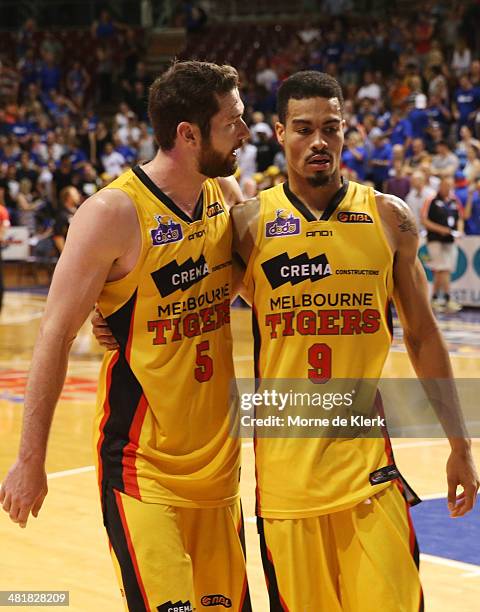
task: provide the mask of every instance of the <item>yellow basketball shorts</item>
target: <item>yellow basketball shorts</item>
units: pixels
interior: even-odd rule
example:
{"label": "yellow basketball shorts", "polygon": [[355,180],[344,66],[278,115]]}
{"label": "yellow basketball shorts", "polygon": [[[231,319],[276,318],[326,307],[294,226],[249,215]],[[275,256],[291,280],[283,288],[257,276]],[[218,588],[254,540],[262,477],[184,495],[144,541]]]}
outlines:
{"label": "yellow basketball shorts", "polygon": [[185,612],[207,610],[229,609],[235,612],[251,612],[245,564],[243,522],[240,502],[232,506],[204,509],[176,507],[153,503],[146,503],[108,487],[103,496],[103,513],[113,562],[127,610],[131,612]]}
{"label": "yellow basketball shorts", "polygon": [[378,494],[350,509],[316,517],[301,519],[257,519],[263,564],[269,595],[271,612],[370,612],[377,610],[384,612],[418,612],[423,610],[423,596],[418,572],[419,554],[408,507],[398,484],[394,483]]}

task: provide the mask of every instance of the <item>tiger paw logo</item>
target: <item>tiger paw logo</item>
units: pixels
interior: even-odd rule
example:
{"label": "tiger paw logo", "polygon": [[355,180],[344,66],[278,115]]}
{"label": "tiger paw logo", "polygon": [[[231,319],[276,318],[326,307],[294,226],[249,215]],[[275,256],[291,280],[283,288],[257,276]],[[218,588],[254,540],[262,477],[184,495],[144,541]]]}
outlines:
{"label": "tiger paw logo", "polygon": [[215,594],[213,595],[205,595],[201,598],[201,602],[200,602],[202,606],[207,607],[221,606],[225,608],[232,608],[232,603],[231,599],[223,595],[219,594]]}
{"label": "tiger paw logo", "polygon": [[283,209],[276,209],[276,217],[274,221],[267,222],[265,227],[266,237],[278,237],[291,236],[300,234],[300,219],[293,216],[291,212],[289,213]]}
{"label": "tiger paw logo", "polygon": [[183,239],[183,233],[181,225],[175,222],[168,216],[155,215],[155,218],[158,224],[158,228],[150,230],[153,246],[159,246],[180,241]]}

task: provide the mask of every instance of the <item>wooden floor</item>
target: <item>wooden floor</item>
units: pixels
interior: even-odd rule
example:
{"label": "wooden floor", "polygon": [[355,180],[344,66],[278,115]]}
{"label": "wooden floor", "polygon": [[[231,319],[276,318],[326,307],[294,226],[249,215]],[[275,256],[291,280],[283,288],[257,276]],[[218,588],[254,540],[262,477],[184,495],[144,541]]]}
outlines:
{"label": "wooden floor", "polygon": [[[122,608],[102,526],[92,463],[91,432],[96,377],[101,353],[92,341],[88,324],[80,334],[73,347],[67,382],[55,416],[48,456],[49,492],[39,519],[31,519],[27,529],[22,530],[13,524],[4,513],[0,513],[0,590],[66,590],[70,592],[70,610],[116,612]],[[16,455],[20,431],[23,389],[32,349],[44,302],[44,298],[22,293],[9,293],[0,321],[0,481]],[[473,612],[479,610],[480,590],[480,567],[429,556],[422,561],[422,577],[429,612]],[[422,496],[439,497],[446,489],[444,469],[449,444],[442,440],[401,440],[395,441],[397,462],[415,490]],[[268,607],[254,521],[254,484],[252,442],[244,442],[242,492],[246,524],[249,575],[254,612],[266,612]],[[235,310],[233,317],[237,376],[250,376],[252,370],[249,310]],[[470,377],[479,376],[480,350],[452,357],[457,376]],[[413,376],[405,354],[397,351],[390,354],[385,373],[389,376]],[[476,459],[480,464],[480,440],[473,442]]]}

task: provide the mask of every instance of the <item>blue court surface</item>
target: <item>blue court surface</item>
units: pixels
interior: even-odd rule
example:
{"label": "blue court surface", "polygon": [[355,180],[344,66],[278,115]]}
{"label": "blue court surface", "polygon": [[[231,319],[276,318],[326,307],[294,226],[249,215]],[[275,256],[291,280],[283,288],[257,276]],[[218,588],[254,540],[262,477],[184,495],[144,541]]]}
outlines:
{"label": "blue court surface", "polygon": [[480,508],[478,503],[472,512],[461,518],[452,519],[449,515],[446,498],[425,500],[411,510],[421,553],[442,557],[470,564],[480,565]]}

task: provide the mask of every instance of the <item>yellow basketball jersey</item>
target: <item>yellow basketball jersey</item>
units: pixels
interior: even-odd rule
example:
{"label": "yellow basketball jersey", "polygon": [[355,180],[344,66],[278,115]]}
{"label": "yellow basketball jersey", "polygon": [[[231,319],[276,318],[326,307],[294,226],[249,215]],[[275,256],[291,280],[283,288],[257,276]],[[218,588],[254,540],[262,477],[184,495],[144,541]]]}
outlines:
{"label": "yellow basketball jersey", "polygon": [[124,278],[106,284],[99,299],[99,307],[121,348],[105,355],[100,376],[95,431],[99,483],[102,489],[111,486],[141,500],[190,507],[230,505],[238,496],[239,464],[239,441],[229,436],[229,412],[231,400],[231,383],[234,377],[230,323],[231,261],[231,221],[217,180],[206,180],[193,221],[136,166],[110,184],[108,189],[118,189],[128,194],[135,206],[142,234],[141,253],[135,266]]}
{"label": "yellow basketball jersey", "polygon": [[[290,190],[287,183],[268,189],[260,195],[259,227],[255,247],[248,265],[244,281],[253,296],[253,317],[256,377],[262,379],[301,379],[312,388],[312,392],[321,391],[315,382],[331,379],[377,379],[380,375],[391,344],[389,305],[393,290],[392,273],[393,256],[385,237],[377,209],[373,189],[346,181],[318,220]],[[323,514],[350,507],[389,485],[383,482],[372,487],[368,478],[372,472],[392,463],[389,441],[383,438],[341,438],[257,437],[255,441],[257,484],[257,512],[264,518],[299,518]]]}

